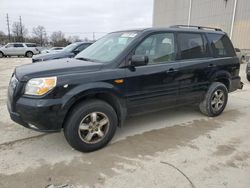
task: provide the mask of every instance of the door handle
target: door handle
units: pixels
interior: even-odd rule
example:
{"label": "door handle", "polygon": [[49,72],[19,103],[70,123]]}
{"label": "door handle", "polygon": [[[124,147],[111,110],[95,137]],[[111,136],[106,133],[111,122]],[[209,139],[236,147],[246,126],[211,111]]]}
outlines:
{"label": "door handle", "polygon": [[173,68],[169,68],[166,72],[167,73],[171,73],[179,71],[178,70]]}
{"label": "door handle", "polygon": [[211,64],[208,65],[208,67],[216,67],[216,65],[215,65],[211,63]]}

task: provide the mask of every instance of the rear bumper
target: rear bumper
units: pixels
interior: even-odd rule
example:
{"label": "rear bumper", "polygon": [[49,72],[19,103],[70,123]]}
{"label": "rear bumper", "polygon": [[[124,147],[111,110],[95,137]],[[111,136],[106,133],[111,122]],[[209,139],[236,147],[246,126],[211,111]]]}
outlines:
{"label": "rear bumper", "polygon": [[229,92],[232,92],[238,89],[242,89],[244,84],[241,82],[241,79],[239,75],[238,77],[232,78],[230,82]]}

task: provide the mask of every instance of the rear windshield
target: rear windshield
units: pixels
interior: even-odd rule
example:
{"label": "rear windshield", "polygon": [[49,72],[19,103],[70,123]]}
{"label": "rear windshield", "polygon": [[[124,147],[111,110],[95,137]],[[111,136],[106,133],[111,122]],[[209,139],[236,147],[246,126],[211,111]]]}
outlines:
{"label": "rear windshield", "polygon": [[26,44],[27,47],[37,47],[37,45],[35,44]]}
{"label": "rear windshield", "polygon": [[227,35],[223,35],[219,34],[210,33],[206,35],[208,36],[208,38],[211,43],[211,47],[214,55],[216,57],[231,57],[235,56],[235,52],[232,44],[230,40]]}

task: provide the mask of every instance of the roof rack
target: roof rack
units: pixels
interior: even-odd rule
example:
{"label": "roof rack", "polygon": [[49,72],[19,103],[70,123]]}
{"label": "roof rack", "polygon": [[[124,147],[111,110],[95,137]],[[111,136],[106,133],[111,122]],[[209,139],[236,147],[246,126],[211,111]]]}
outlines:
{"label": "roof rack", "polygon": [[187,28],[195,28],[203,30],[206,29],[218,31],[222,31],[222,29],[209,27],[201,26],[187,25],[172,25],[174,26],[170,26],[170,28],[182,28],[180,27]]}

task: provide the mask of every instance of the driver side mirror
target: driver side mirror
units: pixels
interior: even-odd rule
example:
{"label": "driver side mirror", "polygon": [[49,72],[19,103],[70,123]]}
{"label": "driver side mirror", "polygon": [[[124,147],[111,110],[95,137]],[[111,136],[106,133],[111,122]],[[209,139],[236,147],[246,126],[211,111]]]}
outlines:
{"label": "driver side mirror", "polygon": [[131,58],[129,65],[133,67],[142,66],[147,65],[149,60],[148,57],[149,56],[139,55],[133,55]]}

